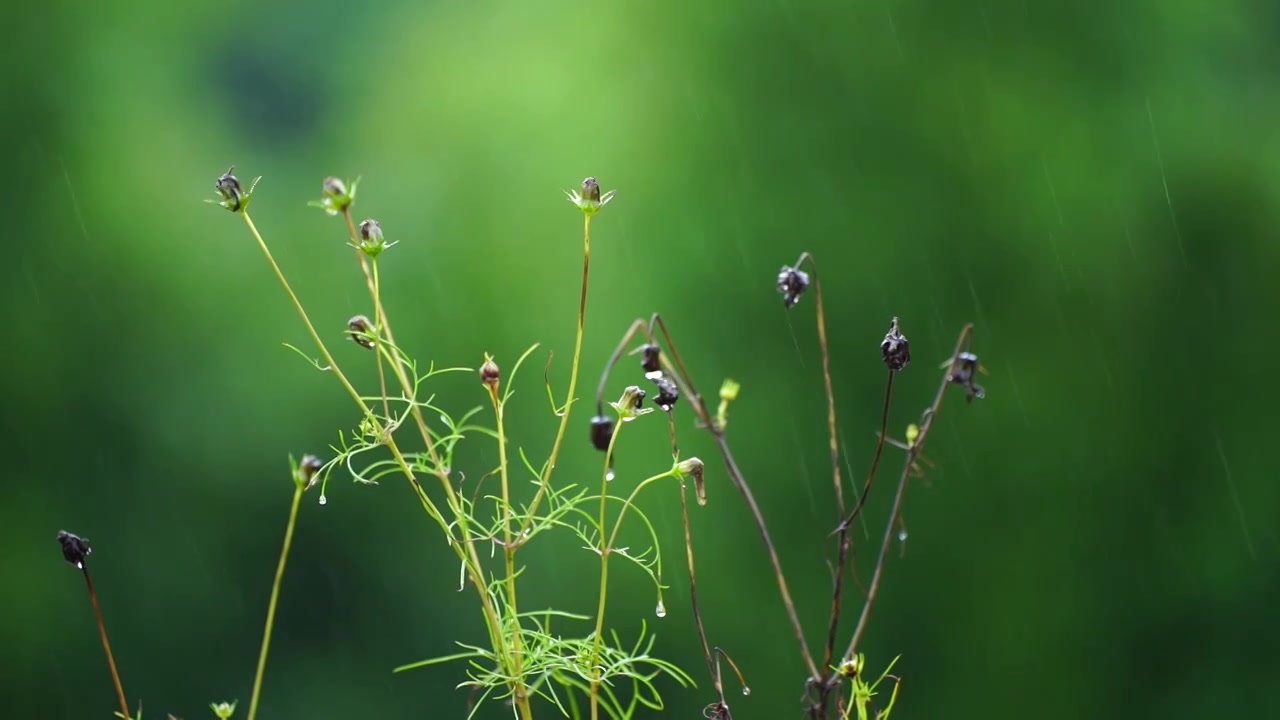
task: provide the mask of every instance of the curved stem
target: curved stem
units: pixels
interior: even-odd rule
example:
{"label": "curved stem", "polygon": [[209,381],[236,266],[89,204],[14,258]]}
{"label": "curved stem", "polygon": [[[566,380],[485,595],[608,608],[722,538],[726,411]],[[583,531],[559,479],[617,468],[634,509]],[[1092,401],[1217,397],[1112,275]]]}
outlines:
{"label": "curved stem", "polygon": [[555,467],[568,424],[577,384],[584,333],[585,315],[588,292],[588,285],[590,261],[590,236],[591,214],[584,214],[584,235],[583,268],[576,336],[568,391],[561,417],[561,422],[550,454],[541,477],[539,487],[520,528],[521,538],[532,523],[541,502],[549,489],[551,475]]}
{"label": "curved stem", "polygon": [[284,573],[293,538],[298,513],[305,485],[295,483],[295,489],[291,505],[287,527],[270,598],[261,648],[251,699],[247,716],[248,720],[255,720],[265,669],[277,606]]}
{"label": "curved stem", "polygon": [[[375,257],[372,261],[373,289],[373,295],[375,310],[375,325],[378,335],[376,342],[381,342],[386,332],[386,320],[380,298],[380,282],[377,259]],[[384,408],[384,416],[386,420],[388,434],[395,429],[391,427],[393,422],[389,407],[389,399],[387,394],[385,373],[383,366],[384,359],[382,352],[377,352],[377,365],[380,387]],[[390,334],[386,334],[387,340],[391,341]]]}

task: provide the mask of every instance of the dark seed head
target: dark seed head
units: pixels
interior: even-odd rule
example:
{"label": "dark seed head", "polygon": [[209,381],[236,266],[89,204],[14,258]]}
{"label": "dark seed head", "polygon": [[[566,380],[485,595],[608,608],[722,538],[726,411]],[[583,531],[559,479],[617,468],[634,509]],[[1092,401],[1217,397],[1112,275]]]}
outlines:
{"label": "dark seed head", "polygon": [[880,347],[883,359],[888,368],[893,371],[899,371],[908,365],[910,361],[909,343],[900,330],[898,317],[894,317],[891,322],[891,328],[882,341]]}
{"label": "dark seed head", "polygon": [[660,368],[660,347],[654,344],[647,344],[641,347],[642,355],[642,368],[646,373],[658,371]]}
{"label": "dark seed head", "polygon": [[373,349],[376,343],[372,336],[373,334],[372,324],[366,316],[358,315],[351,318],[348,323],[348,330],[354,342],[363,347],[369,349]]}
{"label": "dark seed head", "polygon": [[485,361],[480,368],[479,373],[482,381],[486,386],[495,387],[498,385],[500,378],[500,370],[498,366],[490,356],[486,354]]}
{"label": "dark seed head", "polygon": [[595,177],[588,177],[583,180],[581,187],[581,196],[586,200],[599,203],[601,199],[601,193],[599,185]]}
{"label": "dark seed head", "polygon": [[778,290],[784,297],[784,304],[786,308],[791,308],[797,303],[801,296],[808,288],[810,281],[808,274],[804,272],[789,266],[783,266],[778,274],[777,283]]}
{"label": "dark seed head", "polygon": [[647,374],[657,387],[659,392],[653,402],[663,410],[670,413],[679,398],[679,392],[678,385],[668,376],[660,371]]}
{"label": "dark seed head", "polygon": [[83,563],[92,550],[88,540],[61,529],[57,535],[57,540],[61,546],[64,559],[69,563],[83,570]]}
{"label": "dark seed head", "polygon": [[593,447],[601,451],[607,451],[614,433],[614,423],[612,419],[606,416],[598,415],[591,419],[591,440]]}
{"label": "dark seed head", "polygon": [[974,381],[979,368],[979,358],[972,352],[965,351],[958,354],[952,364],[949,381],[964,387],[966,394],[966,401],[970,402],[975,398],[982,399],[985,395],[985,389]]}

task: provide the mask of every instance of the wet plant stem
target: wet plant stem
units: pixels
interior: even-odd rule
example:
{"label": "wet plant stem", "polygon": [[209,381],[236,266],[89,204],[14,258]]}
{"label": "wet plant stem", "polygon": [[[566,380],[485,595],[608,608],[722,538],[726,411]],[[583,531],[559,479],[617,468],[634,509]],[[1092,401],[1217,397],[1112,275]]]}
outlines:
{"label": "wet plant stem", "polygon": [[523,658],[520,618],[518,610],[516,580],[514,557],[516,548],[512,540],[512,509],[509,492],[509,475],[504,422],[504,405],[499,397],[497,383],[488,386],[496,417],[496,430],[498,437],[503,519],[503,550],[506,574],[504,580],[510,617],[513,624],[511,639],[512,687],[514,698],[522,718],[532,718],[529,697],[524,683]]}
{"label": "wet plant stem", "polygon": [[584,334],[585,316],[588,293],[591,236],[590,231],[592,214],[584,214],[583,239],[583,267],[575,345],[571,366],[571,372],[566,400],[562,409],[561,422],[550,453],[540,480],[539,488],[535,495],[520,529],[520,536],[523,540],[525,532],[536,516],[537,508],[550,488],[550,480],[565,436],[576,391]]}
{"label": "wet plant stem", "polygon": [[[590,666],[593,671],[590,686],[590,707],[592,720],[598,720],[599,706],[598,695],[602,672],[599,663],[600,652],[603,639],[603,625],[607,602],[608,560],[617,531],[617,526],[606,542],[608,488],[611,481],[613,451],[618,438],[621,433],[623,424],[619,422],[612,435],[606,450],[605,467],[602,475],[598,524],[600,541],[599,552],[601,565],[599,595]],[[625,504],[619,516],[619,522],[626,508]],[[649,481],[647,480],[637,487],[636,491]]]}
{"label": "wet plant stem", "polygon": [[110,645],[103,616],[87,564],[82,561],[81,568],[86,584],[91,603],[94,610],[101,638],[116,692],[121,707],[122,717],[126,720],[131,717],[128,704]]}
{"label": "wet plant stem", "polygon": [[833,581],[832,604],[824,655],[823,668],[830,667],[834,651],[842,605],[843,582],[851,547],[851,533],[853,521],[857,517],[864,505],[876,475],[885,444],[895,371],[889,369],[886,385],[878,440],[869,472],[860,495],[854,508],[838,528],[839,534],[837,556]]}
{"label": "wet plant stem", "polygon": [[[435,472],[444,489],[451,508],[457,517],[462,539],[454,538],[450,525],[422,488],[392,435],[385,433],[385,441],[396,463],[411,485],[428,515],[439,524],[467,570],[468,574],[480,597],[489,632],[495,648],[503,658],[507,655],[499,617],[491,601],[480,571],[481,565],[471,537],[465,511],[448,477],[439,466],[434,446],[428,445],[436,466]],[[248,213],[242,210],[241,214],[285,292],[289,297],[327,365],[354,400],[367,419],[376,424],[376,416],[336,363],[326,345],[320,337],[304,308],[280,268]],[[422,423],[423,435],[430,438],[424,422]],[[396,365],[407,387],[407,378],[403,378],[403,369]],[[416,402],[410,404],[417,411]],[[412,398],[411,391],[406,397]]]}
{"label": "wet plant stem", "polygon": [[[377,342],[381,345],[386,329],[386,320],[382,306],[380,294],[380,279],[377,258],[372,259],[373,296],[375,309],[375,327],[378,334]],[[383,402],[385,421],[387,425],[385,432],[389,435],[395,429],[389,406],[389,400],[383,364],[384,360],[382,352],[377,352],[377,365],[381,395]],[[393,364],[397,361],[392,359]]]}
{"label": "wet plant stem", "polygon": [[279,596],[295,529],[297,517],[305,485],[296,483],[282,548],[269,602],[262,643],[247,718],[251,720],[255,720],[260,697]]}

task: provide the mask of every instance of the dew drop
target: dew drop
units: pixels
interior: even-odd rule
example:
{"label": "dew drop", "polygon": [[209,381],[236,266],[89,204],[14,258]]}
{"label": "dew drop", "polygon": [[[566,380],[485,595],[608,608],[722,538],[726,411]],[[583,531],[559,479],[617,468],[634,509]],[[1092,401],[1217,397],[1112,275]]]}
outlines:
{"label": "dew drop", "polygon": [[81,562],[76,562],[75,567],[78,569],[83,570],[84,568],[83,563]]}
{"label": "dew drop", "polygon": [[906,529],[901,529],[898,534],[899,541],[905,543],[908,538],[908,533]]}
{"label": "dew drop", "polygon": [[656,617],[662,618],[667,615],[667,611],[664,604],[662,600],[659,600],[655,610]]}
{"label": "dew drop", "polygon": [[745,696],[749,696],[751,694],[751,690],[748,686],[744,686],[742,690],[742,694]]}
{"label": "dew drop", "polygon": [[615,477],[615,472],[611,467],[606,473],[605,477],[606,481],[612,481]]}
{"label": "dew drop", "polygon": [[326,505],[327,503],[327,498],[325,495],[321,495],[319,499],[319,504],[322,505]]}

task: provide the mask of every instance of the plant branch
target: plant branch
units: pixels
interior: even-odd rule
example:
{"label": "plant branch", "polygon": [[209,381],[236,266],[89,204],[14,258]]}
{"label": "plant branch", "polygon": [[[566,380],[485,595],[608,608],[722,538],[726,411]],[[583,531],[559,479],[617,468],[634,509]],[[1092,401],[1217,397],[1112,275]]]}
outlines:
{"label": "plant branch", "polygon": [[809,252],[802,252],[795,264],[796,269],[807,261],[812,271],[816,301],[817,330],[822,360],[823,379],[828,412],[829,447],[834,487],[839,515],[843,516],[845,507],[839,455],[837,421],[829,352],[822,292],[816,261]]}
{"label": "plant branch", "polygon": [[296,521],[305,485],[296,482],[283,544],[271,593],[258,664],[250,703],[247,716],[248,720],[255,720],[261,691],[281,586],[296,525]]}
{"label": "plant branch", "polygon": [[103,616],[87,564],[81,561],[81,569],[86,582],[88,592],[95,614],[102,641],[120,706],[125,720],[131,717],[129,707],[110,645]]}

